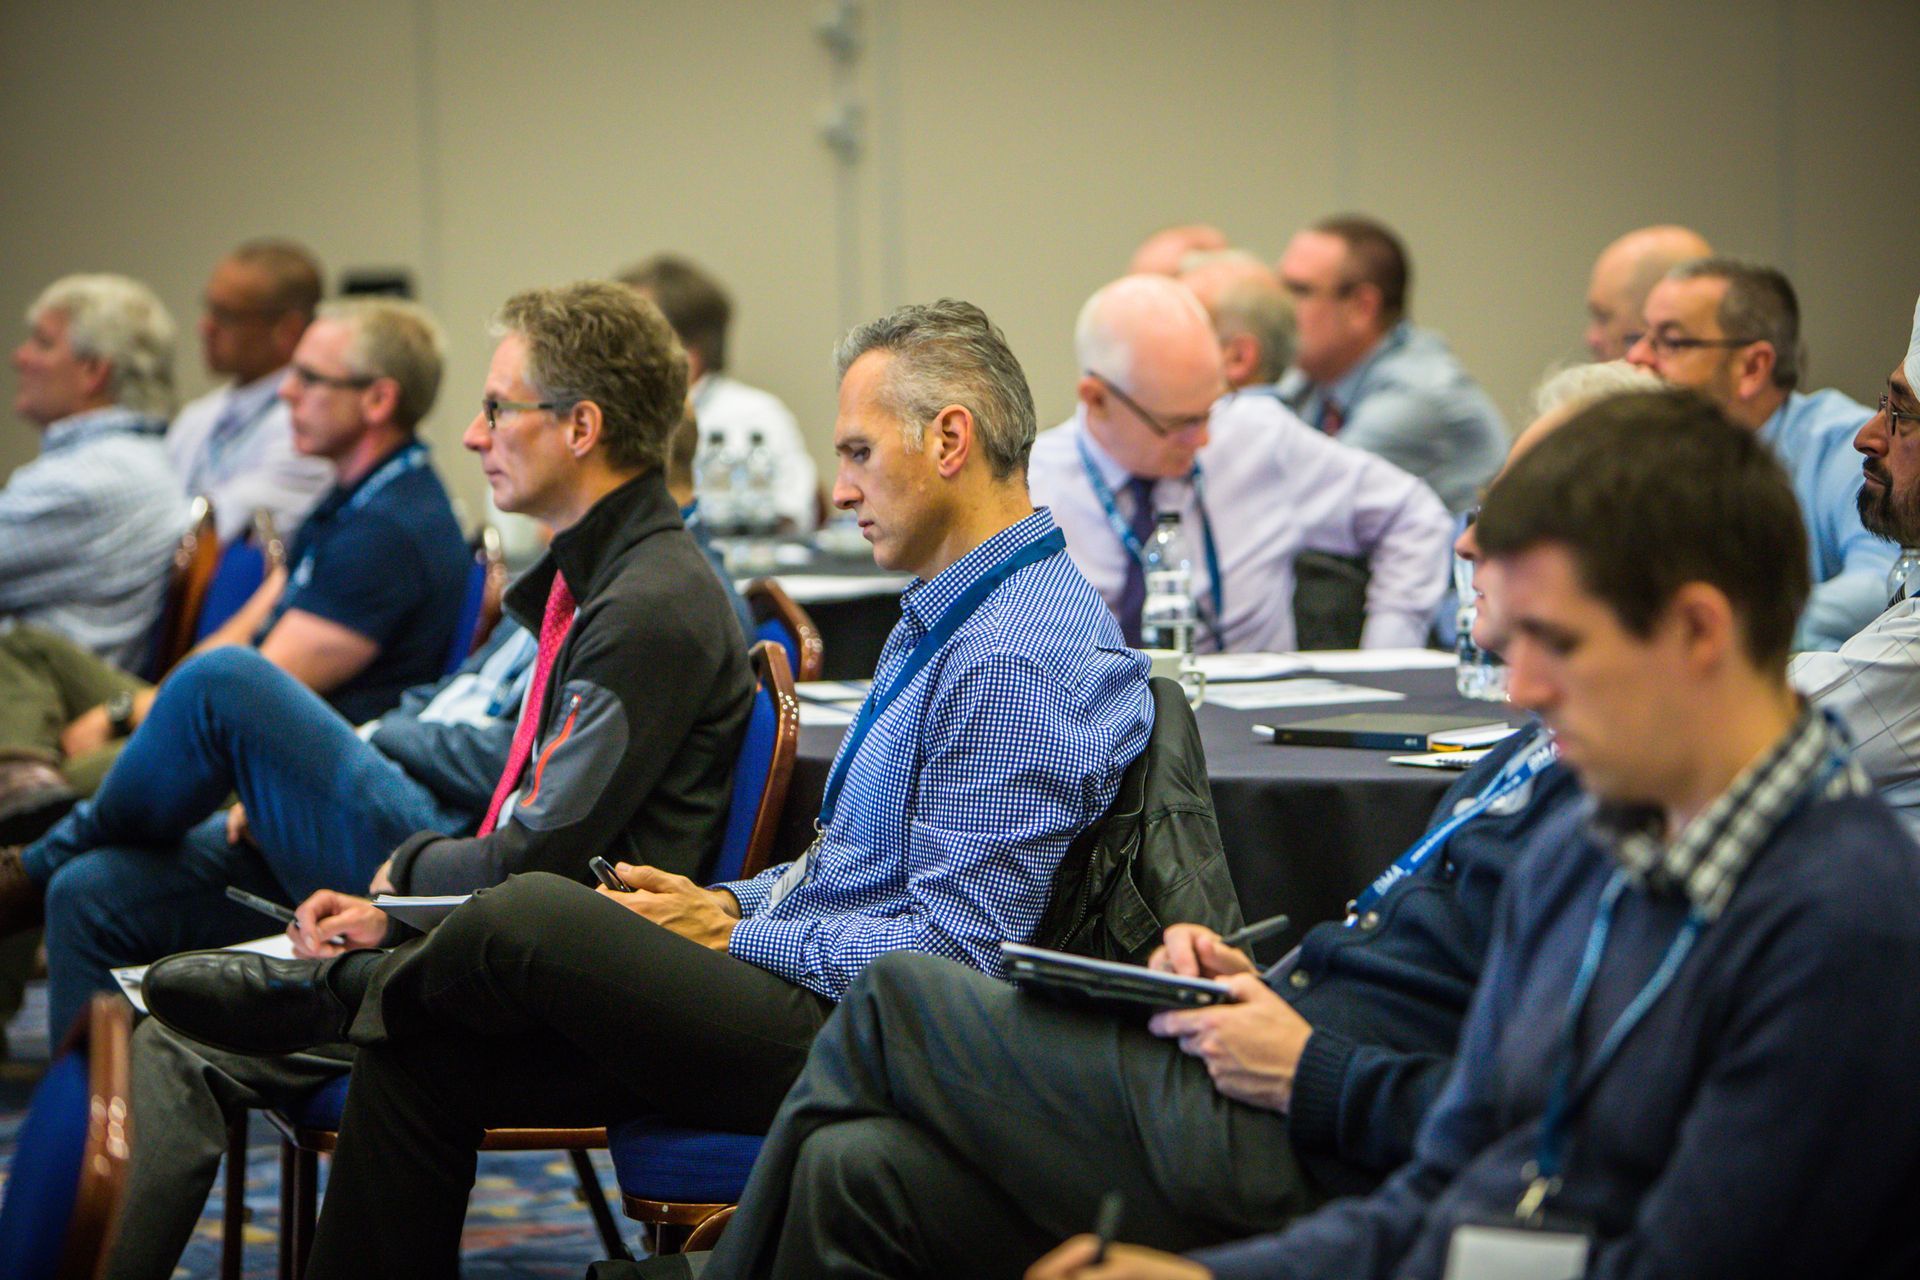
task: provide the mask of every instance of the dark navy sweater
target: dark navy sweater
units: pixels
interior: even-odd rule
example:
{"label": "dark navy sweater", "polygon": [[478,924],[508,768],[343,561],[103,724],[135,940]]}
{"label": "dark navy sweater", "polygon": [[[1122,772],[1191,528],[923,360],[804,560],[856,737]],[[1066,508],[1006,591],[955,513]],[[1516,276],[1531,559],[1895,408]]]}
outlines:
{"label": "dark navy sweater", "polygon": [[[1420,873],[1399,883],[1353,928],[1327,923],[1308,932],[1293,968],[1276,973],[1271,983],[1314,1029],[1298,1066],[1289,1115],[1293,1148],[1324,1191],[1331,1195],[1366,1192],[1410,1158],[1415,1133],[1444,1083],[1490,940],[1497,897],[1509,872],[1529,844],[1575,839],[1579,826],[1579,793],[1570,772],[1556,764],[1488,812],[1462,826]],[[1485,789],[1513,755],[1539,741],[1534,732],[1516,734],[1456,780],[1435,811],[1436,825]]]}
{"label": "dark navy sweater", "polygon": [[[1877,797],[1809,802],[1775,831],[1744,876],[1724,914],[1706,929],[1669,989],[1628,1038],[1572,1120],[1564,1187],[1552,1209],[1590,1221],[1596,1241],[1589,1277],[1907,1277],[1920,1271],[1920,952],[1920,853]],[[1415,1159],[1371,1197],[1338,1202],[1280,1234],[1194,1254],[1220,1277],[1442,1277],[1451,1232],[1463,1221],[1511,1220],[1535,1144],[1566,1000],[1614,859],[1590,838],[1565,849],[1552,844],[1529,851],[1501,904],[1485,976],[1462,1037],[1457,1069],[1417,1138]],[[1578,1036],[1582,1062],[1651,973],[1687,914],[1684,899],[1627,889]]]}

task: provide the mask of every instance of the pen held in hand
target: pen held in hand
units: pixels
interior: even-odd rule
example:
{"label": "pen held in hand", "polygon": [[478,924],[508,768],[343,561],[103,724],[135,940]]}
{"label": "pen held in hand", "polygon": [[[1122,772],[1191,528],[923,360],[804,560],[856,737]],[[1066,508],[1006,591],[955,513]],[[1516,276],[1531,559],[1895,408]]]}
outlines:
{"label": "pen held in hand", "polygon": [[1222,936],[1220,941],[1227,945],[1242,948],[1246,948],[1284,932],[1291,924],[1289,916],[1283,913],[1254,923]]}
{"label": "pen held in hand", "polygon": [[1111,1189],[1103,1195],[1098,1208],[1095,1225],[1096,1249],[1090,1265],[1098,1265],[1104,1261],[1109,1248],[1117,1237],[1124,1208],[1124,1197],[1118,1189]]}

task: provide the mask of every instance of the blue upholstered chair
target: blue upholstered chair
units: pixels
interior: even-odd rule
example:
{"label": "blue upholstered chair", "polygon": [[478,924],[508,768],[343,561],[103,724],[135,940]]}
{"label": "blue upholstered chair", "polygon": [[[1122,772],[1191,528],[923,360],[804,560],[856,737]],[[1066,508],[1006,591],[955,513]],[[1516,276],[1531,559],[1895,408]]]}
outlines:
{"label": "blue upholstered chair", "polygon": [[35,1092],[16,1142],[0,1216],[0,1273],[18,1280],[83,1280],[94,1275],[120,1212],[132,1132],[128,1106],[130,1007],[116,995],[98,995],[78,1021]]}
{"label": "blue upholstered chair", "polygon": [[187,528],[175,548],[168,571],[168,580],[160,615],[151,631],[143,667],[137,674],[155,683],[189,652],[198,634],[199,620],[221,556],[210,499],[200,495],[191,501]]}
{"label": "blue upholstered chair", "polygon": [[[752,712],[736,761],[726,829],[709,880],[722,881],[753,875],[767,864],[782,814],[798,751],[798,705],[783,649],[764,641],[749,651],[757,686]],[[281,1190],[282,1221],[280,1274],[284,1280],[300,1280],[311,1244],[317,1200],[317,1155],[333,1151],[350,1079],[344,1075],[323,1086],[296,1107],[267,1113],[282,1135]],[[627,1253],[587,1152],[609,1146],[607,1129],[488,1129],[481,1150],[568,1150],[579,1178],[583,1195],[610,1257]],[[739,1164],[738,1135],[705,1135],[694,1131],[661,1129],[659,1142],[640,1140],[627,1144],[650,1180],[655,1160],[707,1159],[702,1139],[719,1138],[727,1154],[717,1172],[725,1186],[752,1164],[751,1150]],[[230,1211],[223,1269],[223,1276],[238,1276],[238,1214]],[[229,1173],[244,1163],[244,1129],[235,1147],[230,1139]],[[659,1229],[660,1213],[635,1213],[633,1195],[624,1197],[628,1213]],[[673,1192],[707,1188],[679,1178],[663,1188]],[[669,1200],[668,1226],[685,1207]],[[744,1139],[757,1151],[760,1138]],[[630,1189],[624,1172],[620,1179],[623,1191]],[[709,1215],[722,1205],[704,1205]]]}
{"label": "blue upholstered chair", "polygon": [[269,572],[286,564],[285,546],[269,513],[263,509],[256,512],[249,532],[230,541],[220,552],[218,565],[204,596],[193,633],[194,642],[204,639],[234,615],[253,595]]}
{"label": "blue upholstered chair", "polygon": [[[689,1236],[737,1200],[762,1142],[762,1136],[696,1129],[642,1116],[610,1128],[609,1144],[626,1214],[650,1227],[657,1253],[685,1247]],[[798,708],[781,649],[764,641],[753,649],[760,690],[737,764],[727,832],[712,880],[742,880],[767,866],[784,807],[798,745]]]}
{"label": "blue upholstered chair", "polygon": [[482,527],[475,541],[469,574],[459,613],[443,666],[443,674],[451,674],[487,641],[500,618],[507,574],[501,537],[497,529],[489,525]]}
{"label": "blue upholstered chair", "polygon": [[773,578],[759,578],[750,582],[743,595],[756,622],[755,640],[772,640],[785,650],[793,680],[805,682],[821,680],[824,669],[824,646],[821,634],[806,611],[794,601]]}

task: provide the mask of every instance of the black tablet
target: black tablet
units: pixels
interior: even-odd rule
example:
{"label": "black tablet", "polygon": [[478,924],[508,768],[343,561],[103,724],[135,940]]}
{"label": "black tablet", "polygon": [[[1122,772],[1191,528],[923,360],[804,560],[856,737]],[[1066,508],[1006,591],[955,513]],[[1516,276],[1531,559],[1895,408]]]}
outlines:
{"label": "black tablet", "polygon": [[1019,984],[1073,1001],[1155,1008],[1203,1007],[1232,1001],[1231,988],[1218,981],[1183,976],[1129,964],[1106,961],[1010,942],[1000,943],[1010,977]]}

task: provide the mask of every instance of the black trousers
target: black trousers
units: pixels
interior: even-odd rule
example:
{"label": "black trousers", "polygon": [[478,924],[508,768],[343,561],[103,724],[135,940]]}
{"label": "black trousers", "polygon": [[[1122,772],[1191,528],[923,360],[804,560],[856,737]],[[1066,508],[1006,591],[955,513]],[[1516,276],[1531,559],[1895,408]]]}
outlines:
{"label": "black trousers", "polygon": [[1293,1154],[1284,1116],[1223,1099],[1201,1064],[1124,1015],[1069,1009],[935,957],[897,952],[878,959],[857,981],[815,1044],[807,1066],[783,1105],[736,1214],[702,1277],[1019,1277],[1037,1256],[1071,1234],[1091,1229],[1100,1198],[1110,1188],[1125,1194],[1122,1239],[1179,1251],[1277,1229],[1322,1201]]}
{"label": "black trousers", "polygon": [[760,968],[683,939],[569,879],[530,873],[477,896],[423,939],[396,950],[384,961],[351,1032],[359,1051],[309,1268],[314,1280],[353,1277],[457,1277],[460,1235],[483,1128],[504,1126],[593,1127],[647,1112],[706,1127],[759,1132],[769,1124],[833,1004]]}

